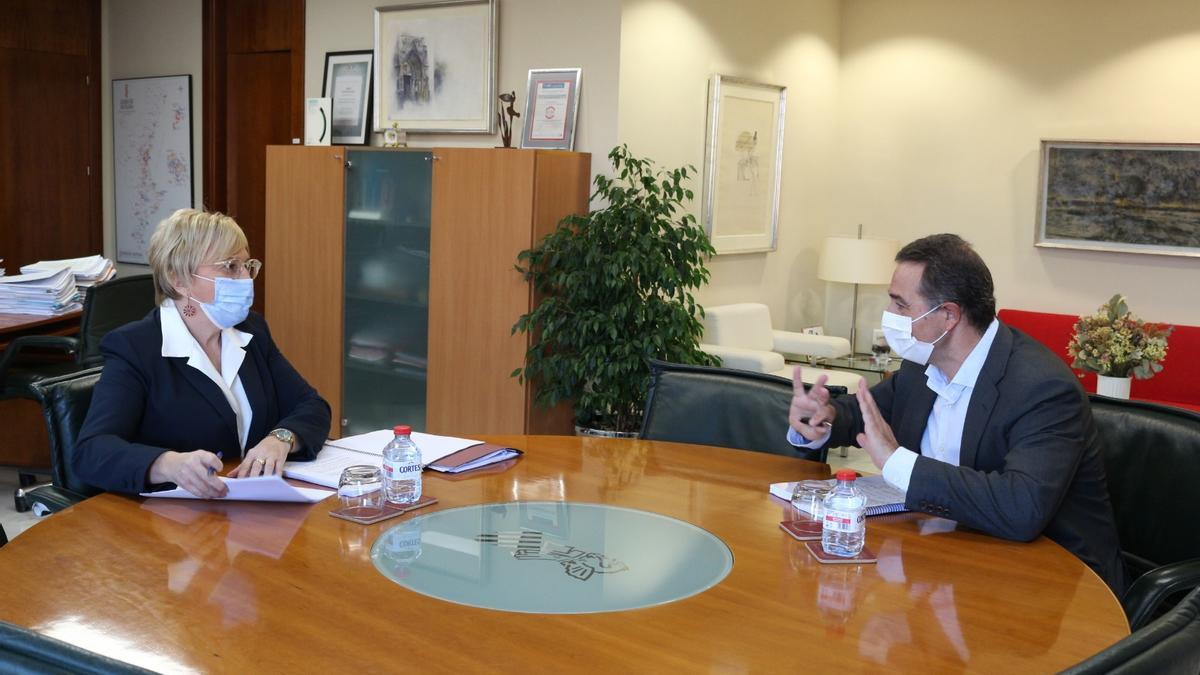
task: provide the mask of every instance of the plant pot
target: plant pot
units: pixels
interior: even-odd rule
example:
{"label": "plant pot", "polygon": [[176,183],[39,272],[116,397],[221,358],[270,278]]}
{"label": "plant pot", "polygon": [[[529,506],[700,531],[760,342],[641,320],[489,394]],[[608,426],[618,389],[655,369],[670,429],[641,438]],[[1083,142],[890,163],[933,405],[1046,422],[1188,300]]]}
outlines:
{"label": "plant pot", "polygon": [[1101,375],[1097,375],[1097,394],[1114,398],[1125,399],[1130,399],[1131,377],[1113,377]]}
{"label": "plant pot", "polygon": [[626,432],[605,430],[575,425],[574,429],[577,436],[583,436],[607,438],[637,439],[639,436],[639,432]]}

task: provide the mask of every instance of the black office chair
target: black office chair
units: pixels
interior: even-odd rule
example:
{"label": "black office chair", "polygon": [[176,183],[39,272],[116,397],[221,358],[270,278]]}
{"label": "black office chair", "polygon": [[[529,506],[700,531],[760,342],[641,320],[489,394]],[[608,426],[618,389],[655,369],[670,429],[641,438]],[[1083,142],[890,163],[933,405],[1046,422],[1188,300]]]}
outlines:
{"label": "black office chair", "polygon": [[[38,399],[31,386],[38,381],[80,371],[102,362],[99,345],[103,337],[113,329],[142,318],[155,307],[153,282],[151,275],[137,275],[104,282],[91,288],[84,302],[79,337],[55,336],[22,336],[14,339],[0,357],[0,398]],[[30,471],[23,471],[17,475],[22,486],[32,485],[36,480]],[[17,507],[21,511],[22,505],[18,500]]]}
{"label": "black office chair", "polygon": [[[788,414],[793,391],[792,382],[784,378],[762,373],[718,367],[687,365],[650,360],[651,375],[640,438],[646,439],[736,448],[825,462],[827,452],[793,447],[786,439]],[[832,386],[828,389],[833,396],[845,395],[846,387]]]}
{"label": "black office chair", "polygon": [[1200,588],[1189,594],[1170,612],[1103,651],[1064,671],[1061,675],[1097,675],[1104,674],[1127,675],[1195,675],[1200,672]]}
{"label": "black office chair", "polygon": [[1134,581],[1121,600],[1133,630],[1137,630],[1161,613],[1183,594],[1200,585],[1200,541],[1194,529],[1200,517],[1200,414],[1180,408],[1090,395],[1091,406],[1103,448],[1109,494],[1114,511],[1127,576]]}
{"label": "black office chair", "polygon": [[154,675],[152,671],[80,648],[70,644],[28,629],[5,622],[0,622],[0,671],[12,675]]}
{"label": "black office chair", "polygon": [[[92,287],[85,298],[81,320],[79,337],[57,336],[22,336],[14,339],[0,357],[0,381],[3,385],[2,397],[15,397],[36,399],[30,387],[38,380],[78,371],[102,362],[99,345],[103,337],[113,329],[142,318],[155,307],[153,282],[151,275],[139,275],[107,281]],[[46,363],[45,359],[32,358],[35,350],[43,353],[47,351],[70,355],[72,359]]]}
{"label": "black office chair", "polygon": [[90,406],[93,391],[102,371],[102,366],[95,366],[79,372],[41,380],[33,384],[32,388],[42,406],[49,434],[52,470],[52,483],[31,488],[20,488],[17,492],[18,510],[33,508],[40,515],[57,512],[100,492],[77,478],[72,469],[77,440]]}

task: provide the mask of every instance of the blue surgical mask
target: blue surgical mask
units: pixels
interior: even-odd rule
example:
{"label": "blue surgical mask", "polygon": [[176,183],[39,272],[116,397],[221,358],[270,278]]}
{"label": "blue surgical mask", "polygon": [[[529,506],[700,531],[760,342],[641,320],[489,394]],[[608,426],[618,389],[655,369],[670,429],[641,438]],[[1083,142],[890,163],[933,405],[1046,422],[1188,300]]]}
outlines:
{"label": "blue surgical mask", "polygon": [[212,303],[204,303],[193,297],[187,296],[198,304],[201,309],[213,324],[222,329],[230,328],[245,320],[254,299],[253,278],[238,279],[221,277],[211,278],[193,275],[199,278],[214,282],[214,299]]}

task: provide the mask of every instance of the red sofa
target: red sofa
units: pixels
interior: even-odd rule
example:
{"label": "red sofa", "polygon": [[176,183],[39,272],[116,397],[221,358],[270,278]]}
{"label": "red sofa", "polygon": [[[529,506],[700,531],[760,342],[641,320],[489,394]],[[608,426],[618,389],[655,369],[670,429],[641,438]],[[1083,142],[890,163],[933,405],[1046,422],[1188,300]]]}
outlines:
{"label": "red sofa", "polygon": [[[1162,363],[1163,371],[1146,380],[1133,379],[1131,387],[1131,398],[1200,411],[1200,327],[1177,325],[1169,338],[1167,356]],[[1048,347],[1070,366],[1072,360],[1067,354],[1067,346],[1073,335],[1077,316],[1008,309],[998,311],[1000,321],[1027,334]],[[1096,377],[1093,373],[1076,370],[1084,387],[1089,392],[1096,392]]]}

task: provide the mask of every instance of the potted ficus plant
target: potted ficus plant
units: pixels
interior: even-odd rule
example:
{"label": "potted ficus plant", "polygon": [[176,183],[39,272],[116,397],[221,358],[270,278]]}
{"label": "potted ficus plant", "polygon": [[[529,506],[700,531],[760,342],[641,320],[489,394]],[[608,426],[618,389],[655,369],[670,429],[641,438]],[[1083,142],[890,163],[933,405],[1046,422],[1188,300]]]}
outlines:
{"label": "potted ficus plant", "polygon": [[577,427],[635,434],[640,428],[649,376],[648,357],[679,363],[718,365],[717,359],[699,349],[703,312],[692,293],[710,279],[704,262],[715,252],[704,232],[686,208],[694,193],[684,185],[695,172],[693,166],[659,171],[649,159],[634,157],[623,144],[609,152],[614,176],[596,175],[592,201],[604,207],[563,219],[556,230],[519,255],[517,266],[542,299],[533,310],[519,318],[512,329],[532,335],[524,366],[513,371],[513,376],[533,381],[536,404],[550,408],[565,400],[573,403]]}

